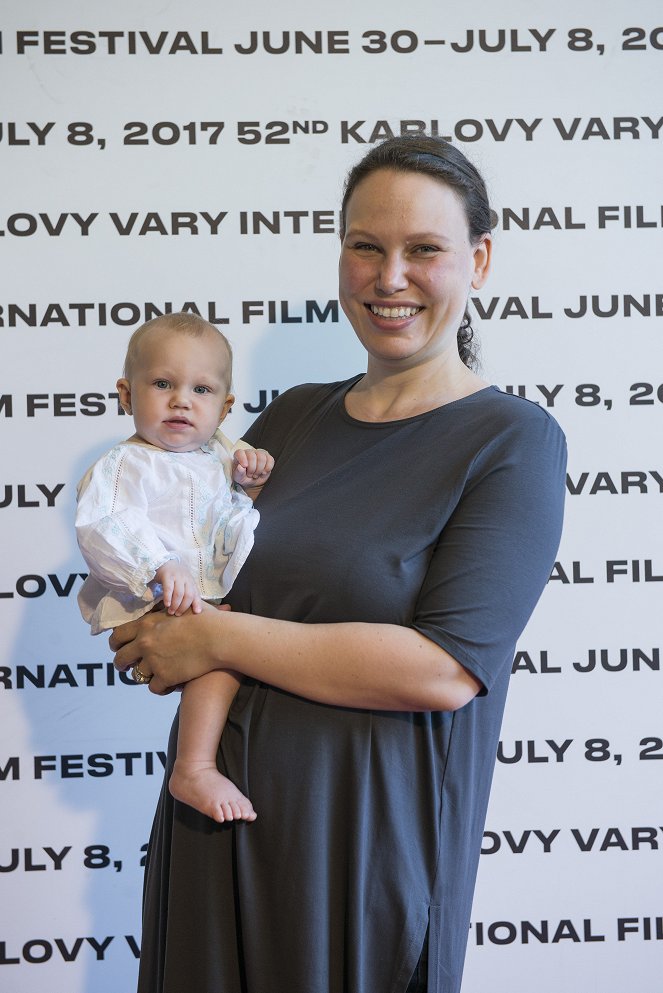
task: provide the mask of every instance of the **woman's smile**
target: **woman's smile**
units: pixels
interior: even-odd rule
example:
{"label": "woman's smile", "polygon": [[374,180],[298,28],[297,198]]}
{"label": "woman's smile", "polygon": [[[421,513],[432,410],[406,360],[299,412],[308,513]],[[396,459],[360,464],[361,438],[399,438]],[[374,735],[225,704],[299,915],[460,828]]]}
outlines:
{"label": "woman's smile", "polygon": [[367,304],[366,305],[374,316],[392,321],[401,319],[414,317],[424,309],[419,306],[414,306],[399,304],[395,306]]}

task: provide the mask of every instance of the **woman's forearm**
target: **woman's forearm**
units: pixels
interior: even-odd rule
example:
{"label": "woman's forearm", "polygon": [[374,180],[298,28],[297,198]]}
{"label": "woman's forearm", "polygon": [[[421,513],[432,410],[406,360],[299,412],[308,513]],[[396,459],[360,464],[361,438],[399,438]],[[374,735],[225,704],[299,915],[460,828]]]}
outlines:
{"label": "woman's forearm", "polygon": [[395,625],[352,622],[332,624],[304,624],[233,613],[220,617],[220,641],[223,666],[237,669],[246,675],[323,703],[372,709],[419,711],[458,709],[475,696],[482,685],[448,653],[415,630]]}
{"label": "woman's forearm", "polygon": [[157,693],[212,669],[230,669],[306,698],[333,705],[374,709],[420,711],[455,710],[472,700],[482,684],[444,650],[414,630],[395,625],[352,622],[332,624],[308,624],[272,619],[235,612],[220,612],[206,608],[202,614],[173,618],[161,613],[152,614],[118,632],[111,638],[111,647],[120,647],[115,664],[124,669],[141,660],[141,670],[155,674],[150,688]]}

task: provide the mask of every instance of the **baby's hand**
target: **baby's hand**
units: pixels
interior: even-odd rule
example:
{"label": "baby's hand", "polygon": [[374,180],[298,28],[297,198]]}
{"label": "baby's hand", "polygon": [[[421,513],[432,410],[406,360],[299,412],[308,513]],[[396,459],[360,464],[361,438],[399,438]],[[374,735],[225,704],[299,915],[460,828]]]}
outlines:
{"label": "baby's hand", "polygon": [[248,489],[260,487],[267,481],[274,466],[274,459],[267,451],[260,449],[237,449],[234,453],[233,473],[232,477],[234,482]]}
{"label": "baby's hand", "polygon": [[194,614],[200,613],[202,609],[202,602],[197,585],[188,569],[173,560],[167,562],[156,571],[155,579],[163,587],[163,603],[168,614],[180,616],[190,608]]}

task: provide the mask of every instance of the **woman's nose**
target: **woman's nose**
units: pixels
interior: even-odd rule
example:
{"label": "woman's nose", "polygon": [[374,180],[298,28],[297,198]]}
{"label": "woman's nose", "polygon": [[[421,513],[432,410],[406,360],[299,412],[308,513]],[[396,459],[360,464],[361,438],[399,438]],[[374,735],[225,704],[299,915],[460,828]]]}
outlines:
{"label": "woman's nose", "polygon": [[382,255],[376,281],[376,290],[384,295],[394,294],[392,293],[407,288],[408,282],[406,262],[400,254]]}

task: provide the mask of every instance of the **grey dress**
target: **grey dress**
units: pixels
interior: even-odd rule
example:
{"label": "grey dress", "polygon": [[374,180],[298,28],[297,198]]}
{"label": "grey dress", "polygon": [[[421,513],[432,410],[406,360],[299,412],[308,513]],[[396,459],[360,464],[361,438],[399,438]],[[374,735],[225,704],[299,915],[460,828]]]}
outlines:
{"label": "grey dress", "polygon": [[251,798],[259,817],[254,823],[220,826],[162,793],[151,838],[146,881],[139,993],[405,993],[428,932],[428,993],[458,993],[484,821],[514,646],[548,579],[561,534],[566,446],[559,425],[540,407],[492,387],[419,416],[388,423],[359,423],[345,412],[344,395],[359,377],[346,383],[300,386],[278,397],[252,427],[246,440],[274,454],[277,466],[261,497],[255,547],[229,598],[234,609],[303,623],[361,621],[410,626],[446,650],[480,680],[484,690],[456,713],[383,712],[321,705],[253,680],[244,680],[232,708],[219,751],[219,767]]}

